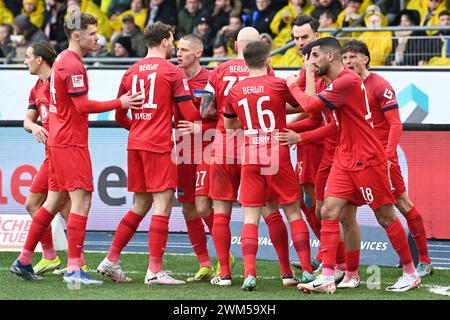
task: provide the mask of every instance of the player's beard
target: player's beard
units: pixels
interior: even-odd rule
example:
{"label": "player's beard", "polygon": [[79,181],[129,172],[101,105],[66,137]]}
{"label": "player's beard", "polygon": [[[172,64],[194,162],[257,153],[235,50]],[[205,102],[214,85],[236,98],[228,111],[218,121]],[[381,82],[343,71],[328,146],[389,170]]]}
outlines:
{"label": "player's beard", "polygon": [[330,66],[328,62],[327,64],[321,67],[319,67],[318,71],[318,75],[321,76],[323,76],[327,74],[329,67]]}

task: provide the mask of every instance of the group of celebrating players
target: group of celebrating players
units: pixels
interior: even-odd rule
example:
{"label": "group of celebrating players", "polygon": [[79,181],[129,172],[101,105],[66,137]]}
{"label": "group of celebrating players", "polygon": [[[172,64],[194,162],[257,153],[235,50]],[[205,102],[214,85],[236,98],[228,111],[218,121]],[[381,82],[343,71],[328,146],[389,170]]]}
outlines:
{"label": "group of celebrating players", "polygon": [[[66,21],[65,28],[70,47],[57,56],[47,43],[35,43],[28,48],[25,63],[31,73],[40,77],[32,91],[24,126],[40,142],[46,144],[46,158],[30,189],[26,206],[33,219],[24,247],[10,271],[27,280],[41,280],[40,274],[59,268],[61,261],[54,251],[50,222],[59,211],[67,221],[68,260],[63,279],[67,283],[98,285],[103,282],[90,277],[84,260],[83,247],[93,188],[91,162],[88,147],[88,114],[116,110],[116,123],[129,131],[127,151],[128,167],[128,190],[135,193],[134,204],[120,221],[108,254],[97,268],[97,272],[117,282],[132,282],[121,268],[119,259],[122,251],[134,234],[143,218],[153,206],[148,238],[149,264],[144,281],[148,285],[180,285],[186,282],[172,277],[162,268],[174,192],[182,204],[189,237],[199,264],[199,271],[188,282],[209,281],[212,285],[231,286],[234,257],[230,254],[231,234],[229,225],[233,202],[239,201],[244,211],[241,239],[245,274],[242,290],[256,290],[256,256],[258,248],[258,227],[261,214],[267,224],[270,237],[279,259],[281,280],[284,286],[296,286],[300,291],[333,293],[339,288],[355,288],[360,284],[359,270],[360,236],[356,216],[357,207],[366,204],[370,206],[400,258],[404,273],[387,291],[402,292],[418,287],[421,277],[431,274],[432,268],[427,249],[426,235],[421,216],[408,197],[401,173],[396,150],[402,130],[395,93],[388,81],[368,70],[371,55],[364,43],[352,39],[343,46],[333,37],[319,38],[317,20],[300,14],[293,23],[293,38],[305,62],[299,73],[283,79],[275,77],[270,62],[270,47],[261,41],[257,29],[246,27],[239,32],[236,43],[237,58],[219,65],[211,72],[199,66],[203,48],[201,40],[192,34],[182,37],[177,46],[178,67],[168,61],[174,49],[172,27],[159,22],[147,27],[144,34],[149,54],[129,68],[122,78],[117,99],[101,102],[88,100],[88,79],[81,58],[96,47],[96,19],[88,14],[74,13]],[[278,207],[283,207],[302,272],[300,278],[295,275],[290,266],[287,228]],[[419,252],[419,265],[414,266],[405,231],[395,213],[393,205],[404,215]],[[213,268],[207,248],[207,239],[204,223],[209,228],[217,254],[218,266]],[[302,213],[321,244],[316,257],[311,258],[308,228]],[[39,263],[32,268],[32,256],[38,242],[42,243],[43,255]],[[297,146],[297,167],[292,168],[289,146]],[[176,129],[176,138],[172,138],[173,125]],[[304,203],[304,192],[310,201]],[[35,123],[40,116],[42,126]]]}

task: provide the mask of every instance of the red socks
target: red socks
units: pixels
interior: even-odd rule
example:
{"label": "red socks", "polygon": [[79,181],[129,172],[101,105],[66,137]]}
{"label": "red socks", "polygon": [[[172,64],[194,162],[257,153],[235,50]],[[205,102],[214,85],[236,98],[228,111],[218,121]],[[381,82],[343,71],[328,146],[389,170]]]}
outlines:
{"label": "red socks", "polygon": [[346,269],[346,260],[345,247],[345,243],[344,241],[340,241],[338,245],[337,251],[336,254],[336,266],[338,270],[345,271]]}
{"label": "red socks", "polygon": [[49,212],[42,206],[36,213],[31,224],[29,232],[26,239],[25,244],[18,259],[23,265],[27,265],[32,263],[32,256],[38,242],[40,241],[50,225],[54,217],[54,215]]}
{"label": "red socks", "polygon": [[241,233],[241,237],[242,249],[244,265],[244,280],[250,274],[256,277],[256,256],[258,248],[258,228],[256,225],[247,223],[249,224],[244,224]]}
{"label": "red socks", "polygon": [[156,274],[162,270],[162,261],[168,237],[168,231],[169,217],[160,215],[153,214],[152,217],[150,226],[149,231],[148,241],[150,253],[149,260],[149,268],[152,273]]}
{"label": "red socks", "polygon": [[422,217],[414,206],[408,213],[404,215],[407,221],[408,228],[416,244],[418,250],[419,256],[419,261],[422,262],[431,263],[431,261],[428,254],[427,241],[426,233]]}
{"label": "red socks", "polygon": [[315,206],[309,207],[308,209],[304,203],[302,203],[301,208],[311,229],[314,233],[316,237],[320,240],[320,222],[317,218],[315,214]]}
{"label": "red socks", "polygon": [[51,223],[49,227],[48,227],[40,241],[42,246],[42,257],[45,259],[52,260],[56,258],[56,253],[54,247],[52,234],[52,230]]}
{"label": "red socks", "polygon": [[118,227],[113,240],[107,257],[109,261],[115,262],[119,262],[120,255],[123,249],[131,239],[135,233],[138,227],[144,216],[139,215],[130,210],[122,219]]}
{"label": "red socks", "polygon": [[86,230],[87,218],[76,213],[70,213],[69,216],[67,226],[68,250],[68,267],[67,272],[74,272],[79,270],[82,265],[81,257],[84,243]]}
{"label": "red socks", "polygon": [[214,218],[214,214],[212,213],[210,213],[207,217],[203,218],[203,220],[207,226],[210,234],[212,234],[213,224]]}
{"label": "red socks", "polygon": [[300,261],[302,267],[302,271],[306,271],[312,274],[309,237],[309,231],[306,224],[302,218],[290,222],[292,240]]}
{"label": "red socks", "polygon": [[279,261],[280,265],[280,271],[281,275],[286,275],[284,274],[292,275],[292,271],[290,267],[289,260],[289,250],[288,235],[286,226],[282,218],[281,214],[277,211],[265,217],[265,221],[268,227],[269,236],[278,256]]}
{"label": "red socks", "polygon": [[321,248],[323,265],[322,274],[326,276],[333,276],[336,262],[336,254],[339,243],[340,231],[339,224],[339,220],[322,220],[321,233]]}
{"label": "red socks", "polygon": [[231,233],[229,224],[230,216],[220,213],[214,213],[214,221],[212,233],[214,244],[221,269],[220,277],[227,275],[231,276],[231,272],[229,264],[229,254],[231,243]]}
{"label": "red socks", "polygon": [[406,234],[404,229],[398,218],[393,223],[385,228],[390,241],[393,247],[399,256],[405,273],[409,274],[413,274],[415,270]]}
{"label": "red socks", "polygon": [[204,228],[203,222],[201,217],[198,217],[192,220],[186,221],[187,229],[189,237],[191,244],[199,262],[200,267],[206,267],[210,268],[212,267],[206,244],[207,240],[206,234]]}
{"label": "red socks", "polygon": [[351,276],[356,276],[358,275],[358,271],[360,255],[360,250],[356,250],[352,251],[347,251],[345,252],[346,264],[346,276],[353,277]]}

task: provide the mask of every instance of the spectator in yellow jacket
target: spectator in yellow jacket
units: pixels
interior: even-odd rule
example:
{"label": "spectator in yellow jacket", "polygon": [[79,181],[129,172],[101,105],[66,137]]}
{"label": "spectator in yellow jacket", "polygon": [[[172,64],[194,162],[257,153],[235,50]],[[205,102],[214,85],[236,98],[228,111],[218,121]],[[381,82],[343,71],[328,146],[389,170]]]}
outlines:
{"label": "spectator in yellow jacket", "polygon": [[[406,8],[410,10],[415,10],[419,12],[420,16],[420,26],[430,26],[439,25],[439,16],[440,12],[447,10],[446,1],[442,0],[410,0]],[[432,35],[438,32],[437,30],[426,31],[428,35]]]}
{"label": "spectator in yellow jacket", "polygon": [[[360,34],[358,39],[364,42],[367,46],[371,55],[371,65],[376,66],[385,65],[387,59],[393,48],[392,39],[392,32],[388,31],[366,31]],[[387,24],[387,18],[383,14],[378,6],[372,4],[367,10],[365,18],[365,23],[368,28],[374,29],[386,26]]]}
{"label": "spectator in yellow jacket", "polygon": [[339,27],[351,27],[349,26],[359,27],[363,25],[360,23],[353,25],[356,21],[358,21],[367,9],[369,5],[373,5],[371,0],[349,0],[344,10],[340,12],[337,18],[337,22],[336,22]]}
{"label": "spectator in yellow jacket", "polygon": [[0,24],[4,24],[5,23],[11,25],[13,24],[14,18],[14,17],[10,10],[7,8],[6,7],[3,0],[0,0]]}
{"label": "spectator in yellow jacket", "polygon": [[147,19],[148,12],[148,8],[144,8],[143,0],[131,0],[131,6],[130,10],[126,10],[119,15],[113,20],[111,18],[111,26],[114,32],[120,32],[122,20],[125,15],[129,15],[133,16],[136,26],[138,26],[143,33],[145,27],[145,23]]}
{"label": "spectator in yellow jacket", "polygon": [[98,22],[97,29],[99,34],[103,35],[106,39],[110,39],[112,32],[111,26],[110,25],[110,21],[107,15],[91,0],[68,0],[68,6],[66,18],[74,11],[79,11],[83,13],[90,14],[97,18]]}
{"label": "spectator in yellow jacket", "polygon": [[310,5],[307,0],[289,0],[288,5],[284,7],[276,13],[270,25],[270,28],[275,37],[272,45],[274,49],[278,48],[284,45],[291,40],[292,30],[291,22],[296,18],[299,14],[310,15],[315,8],[314,6]]}
{"label": "spectator in yellow jacket", "polygon": [[41,0],[23,0],[22,3],[23,5],[22,14],[28,15],[30,18],[31,23],[32,23],[39,28],[41,28],[44,20],[44,14],[43,16],[44,8],[44,2]]}

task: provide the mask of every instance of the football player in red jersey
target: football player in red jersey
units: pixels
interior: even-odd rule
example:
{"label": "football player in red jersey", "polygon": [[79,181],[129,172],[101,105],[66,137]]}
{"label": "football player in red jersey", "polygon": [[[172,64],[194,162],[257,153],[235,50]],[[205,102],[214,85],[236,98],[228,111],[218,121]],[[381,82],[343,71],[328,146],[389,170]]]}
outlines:
{"label": "football player in red jersey", "polygon": [[[284,80],[267,74],[270,67],[270,45],[259,41],[249,43],[243,51],[245,61],[249,68],[249,76],[232,87],[229,93],[224,111],[224,125],[226,129],[236,129],[240,127],[244,130],[244,144],[241,150],[242,156],[240,202],[244,209],[244,223],[241,234],[242,248],[245,272],[242,290],[252,291],[256,289],[256,257],[258,246],[258,227],[261,214],[267,200],[274,200],[282,206],[290,224],[293,243],[302,264],[304,274],[308,273],[309,281],[313,280],[310,261],[309,231],[300,213],[298,180],[292,166],[290,158],[289,147],[280,145],[274,138],[274,133],[286,127],[286,102],[295,107],[297,103],[289,92]],[[284,270],[282,265],[281,276],[293,278],[291,269]]]}
{"label": "football player in red jersey", "polygon": [[[295,85],[298,80],[298,76],[288,76],[287,83],[291,92],[305,111],[328,108],[336,111],[339,122],[338,141],[330,174],[328,178],[324,204],[321,213],[322,222],[321,231],[321,247],[323,259],[323,265],[322,274],[313,282],[306,284],[299,284],[299,288],[307,292],[322,292],[335,293],[336,285],[334,281],[334,271],[336,252],[339,240],[339,220],[342,210],[349,202],[357,205],[368,204],[379,218],[386,231],[391,243],[398,254],[403,267],[404,273],[394,285],[387,287],[388,291],[402,292],[415,288],[421,283],[413,263],[405,231],[396,216],[393,207],[395,200],[391,192],[387,167],[387,157],[383,147],[376,137],[374,130],[369,123],[371,114],[366,91],[361,79],[352,71],[343,67],[342,60],[342,49],[338,41],[330,36],[315,41],[311,53],[311,62],[317,67],[319,76],[326,76],[331,82],[326,89],[317,94],[308,95],[303,92]],[[307,85],[315,85],[312,80]],[[316,92],[311,90],[307,89],[307,92]],[[353,93],[350,97],[347,92]]]}
{"label": "football player in red jersey", "polygon": [[174,29],[169,25],[158,22],[146,28],[144,32],[144,38],[148,48],[148,55],[130,67],[123,76],[118,95],[128,91],[135,92],[141,91],[144,96],[144,102],[139,110],[132,110],[132,120],[127,115],[127,110],[116,109],[116,122],[129,131],[128,144],[128,190],[135,193],[135,202],[131,210],[127,212],[120,222],[108,254],[98,267],[97,272],[109,277],[116,282],[127,282],[131,280],[122,272],[119,262],[121,252],[134,234],[143,218],[154,204],[154,210],[150,225],[148,239],[150,252],[149,264],[144,281],[145,284],[175,285],[184,284],[184,281],[174,279],[161,267],[168,236],[169,220],[172,208],[172,202],[177,183],[176,178],[176,164],[172,157],[173,144],[172,131],[173,104],[177,105],[178,110],[183,118],[192,121],[201,120],[200,114],[195,108],[184,72],[168,61],[173,51]]}
{"label": "football player in red jersey", "polygon": [[[48,119],[49,113],[49,88],[51,68],[57,55],[53,48],[46,42],[38,42],[32,44],[27,50],[24,64],[28,67],[30,74],[39,76],[39,78],[29,94],[29,106],[24,121],[24,128],[27,132],[32,133],[38,143],[47,144],[49,125]],[[25,202],[25,206],[32,218],[45,201],[47,197],[48,189],[48,181],[49,161],[46,147],[45,158],[39,170],[34,178]],[[52,228],[50,225],[40,241],[42,246],[42,259],[33,267],[35,274],[40,274],[57,269],[61,264],[61,260],[56,254],[53,243]],[[70,201],[67,201],[60,213],[66,222],[70,208]],[[39,117],[42,125],[36,123]]]}
{"label": "football player in red jersey", "polygon": [[49,190],[47,198],[43,205],[35,214],[24,246],[19,257],[12,265],[11,272],[27,280],[37,280],[41,278],[35,274],[31,266],[33,252],[37,244],[48,228],[56,213],[60,211],[67,200],[67,192],[71,200],[71,207],[67,225],[68,249],[68,266],[63,278],[64,282],[77,285],[83,284],[98,285],[103,282],[93,279],[81,269],[82,263],[82,252],[88,215],[90,207],[93,188],[92,180],[92,169],[88,146],[88,114],[109,111],[120,107],[128,109],[142,103],[139,92],[133,95],[125,94],[118,99],[102,102],[88,100],[88,81],[86,71],[81,59],[86,53],[95,49],[97,45],[97,20],[92,15],[76,12],[69,16],[65,22],[64,28],[69,40],[69,47],[58,55],[53,65],[50,86],[49,129],[48,144],[49,162]]}
{"label": "football player in red jersey", "polygon": [[[383,145],[387,154],[390,172],[390,177],[392,185],[394,196],[397,200],[395,205],[407,220],[408,227],[414,239],[419,252],[419,263],[417,267],[417,271],[420,277],[430,275],[432,271],[432,265],[428,253],[426,232],[421,215],[416,208],[408,196],[398,160],[397,147],[403,129],[398,109],[398,103],[396,99],[395,92],[389,82],[378,74],[369,71],[368,67],[370,63],[370,53],[367,47],[363,42],[355,40],[351,40],[343,46],[343,62],[346,67],[356,72],[362,79],[369,98],[369,103],[372,116],[370,120],[375,130],[376,135]],[[353,230],[357,229],[354,221],[345,222]],[[355,260],[351,264],[357,267],[360,262]],[[349,237],[350,240],[356,237]],[[356,242],[352,245],[357,246]],[[359,257],[359,253],[355,257]],[[351,261],[353,257],[349,257]]]}
{"label": "football player in red jersey", "polygon": [[[231,269],[234,263],[234,258],[229,251],[231,243],[231,233],[229,223],[233,204],[236,200],[240,182],[240,162],[238,150],[241,146],[242,136],[232,130],[225,130],[223,123],[223,111],[229,91],[234,85],[248,76],[248,68],[243,58],[243,50],[248,43],[259,40],[260,36],[256,29],[247,26],[239,32],[235,46],[238,53],[238,58],[221,64],[213,70],[210,76],[202,98],[201,106],[202,114],[210,116],[215,115],[213,106],[215,105],[218,118],[218,122],[212,149],[212,156],[210,168],[210,186],[209,195],[213,202],[214,214],[213,231],[212,235],[219,263],[216,272],[216,276],[211,280],[211,284],[221,286],[231,286]],[[277,206],[273,201],[268,201],[263,211],[263,216],[268,226],[270,237],[284,270],[289,270],[289,258],[287,230]],[[287,286],[294,285],[299,281],[295,277],[283,279],[283,284]]]}
{"label": "football player in red jersey", "polygon": [[[182,161],[177,161],[177,193],[178,201],[182,203],[182,210],[186,222],[188,234],[194,251],[199,262],[200,268],[194,277],[187,278],[187,282],[210,281],[214,274],[214,270],[212,266],[207,248],[207,239],[203,223],[204,220],[208,228],[212,234],[213,220],[212,200],[208,197],[209,185],[209,161],[208,156],[205,152],[211,141],[203,141],[203,137],[206,131],[211,131],[207,133],[212,140],[214,131],[217,123],[217,119],[204,119],[196,125],[201,125],[197,133],[187,135],[190,131],[194,131],[194,123],[181,119],[175,109],[175,127],[179,127],[181,132],[186,132],[177,143],[177,154]],[[177,57],[179,66],[185,73],[194,104],[198,110],[200,105],[202,92],[208,81],[209,71],[199,65],[203,50],[203,44],[200,38],[192,34],[182,36],[177,45]]]}

